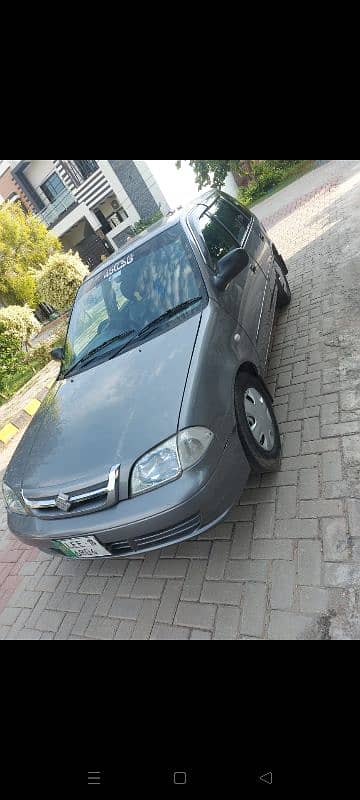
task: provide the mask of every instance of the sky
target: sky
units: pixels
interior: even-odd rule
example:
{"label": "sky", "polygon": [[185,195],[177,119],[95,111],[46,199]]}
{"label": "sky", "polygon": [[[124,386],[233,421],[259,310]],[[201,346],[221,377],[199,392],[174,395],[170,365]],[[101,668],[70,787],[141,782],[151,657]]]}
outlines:
{"label": "sky", "polygon": [[193,169],[187,163],[183,162],[180,171],[175,167],[176,160],[147,160],[146,162],[163,192],[171,208],[175,208],[188,202],[198,193],[198,189],[195,179]]}

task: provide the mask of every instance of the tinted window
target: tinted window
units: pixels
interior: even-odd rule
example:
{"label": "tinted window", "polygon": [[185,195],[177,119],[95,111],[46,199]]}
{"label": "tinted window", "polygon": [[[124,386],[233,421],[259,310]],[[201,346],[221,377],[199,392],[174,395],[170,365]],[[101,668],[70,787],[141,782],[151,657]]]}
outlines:
{"label": "tinted window", "polygon": [[199,221],[199,226],[212,259],[216,262],[228,253],[233,250],[238,246],[234,238],[229,234],[225,228],[214,219],[206,214],[203,214]]}
{"label": "tinted window", "polygon": [[249,220],[245,217],[240,208],[234,206],[220,197],[209,209],[209,214],[216,217],[235,237],[240,244],[243,239],[249,223]]}

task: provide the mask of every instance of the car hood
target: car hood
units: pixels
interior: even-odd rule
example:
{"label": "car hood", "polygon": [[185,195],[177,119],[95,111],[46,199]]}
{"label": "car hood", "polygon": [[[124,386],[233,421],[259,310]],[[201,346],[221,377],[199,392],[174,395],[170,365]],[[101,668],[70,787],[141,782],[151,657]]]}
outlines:
{"label": "car hood", "polygon": [[6,479],[13,487],[22,487],[24,493],[34,497],[49,494],[54,490],[70,491],[106,481],[111,466],[118,463],[127,470],[145,452],[176,433],[184,390],[201,316],[198,314],[167,331],[112,359],[55,384],[27,430],[7,470]]}

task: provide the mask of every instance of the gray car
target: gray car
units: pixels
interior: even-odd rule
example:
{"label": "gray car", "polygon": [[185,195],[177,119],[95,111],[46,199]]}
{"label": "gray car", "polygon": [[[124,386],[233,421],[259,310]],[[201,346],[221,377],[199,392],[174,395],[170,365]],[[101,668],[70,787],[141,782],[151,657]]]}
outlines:
{"label": "gray car", "polygon": [[291,298],[285,263],[256,217],[226,194],[211,190],[135,238],[89,276],[80,287],[71,313],[64,349],[53,354],[61,360],[60,375],[24,435],[9,464],[3,481],[10,530],[22,541],[46,552],[80,558],[127,556],[170,545],[198,535],[221,522],[238,501],[251,469],[262,473],[277,469],[281,450],[279,431],[264,378],[276,308],[287,304]]}

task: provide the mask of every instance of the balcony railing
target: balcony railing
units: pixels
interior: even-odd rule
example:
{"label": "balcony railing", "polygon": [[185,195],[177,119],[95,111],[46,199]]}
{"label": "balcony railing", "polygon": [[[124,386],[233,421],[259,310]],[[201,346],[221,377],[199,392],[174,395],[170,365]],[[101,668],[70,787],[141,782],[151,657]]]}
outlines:
{"label": "balcony railing", "polygon": [[67,190],[62,191],[55,200],[41,212],[37,216],[49,227],[53,226],[59,219],[59,218],[64,216],[67,211],[72,207],[76,206],[77,202],[73,195]]}

